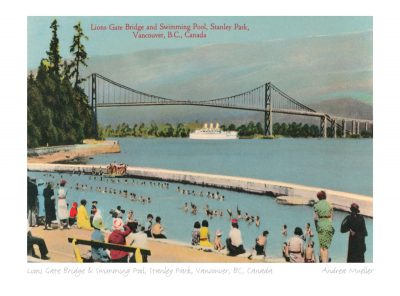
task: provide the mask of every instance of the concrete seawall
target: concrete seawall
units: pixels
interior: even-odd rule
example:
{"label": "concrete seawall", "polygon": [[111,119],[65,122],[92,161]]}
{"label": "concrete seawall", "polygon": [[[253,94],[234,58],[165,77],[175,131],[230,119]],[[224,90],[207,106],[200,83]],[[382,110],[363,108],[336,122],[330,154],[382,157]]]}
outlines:
{"label": "concrete seawall", "polygon": [[[168,181],[221,188],[258,194],[274,196],[278,203],[290,205],[311,205],[317,201],[316,194],[322,189],[326,191],[327,195],[327,200],[333,205],[334,209],[348,212],[351,203],[355,202],[359,204],[360,208],[361,214],[368,217],[373,217],[373,201],[372,197],[320,188],[306,186],[295,184],[258,179],[210,174],[153,168],[128,166],[127,173],[129,177],[152,179]],[[58,172],[76,172],[91,173],[93,170],[106,172],[106,165],[82,165],[60,164],[36,163],[28,163],[28,171],[35,171]]]}

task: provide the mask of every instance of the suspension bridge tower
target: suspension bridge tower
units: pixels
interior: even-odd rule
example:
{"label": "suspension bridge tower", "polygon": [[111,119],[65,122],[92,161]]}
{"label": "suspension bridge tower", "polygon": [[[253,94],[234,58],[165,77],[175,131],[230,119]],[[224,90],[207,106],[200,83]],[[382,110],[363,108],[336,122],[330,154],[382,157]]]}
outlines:
{"label": "suspension bridge tower", "polygon": [[265,106],[264,119],[264,123],[265,135],[268,136],[272,136],[272,110],[271,91],[271,86],[270,82],[269,82],[265,84]]}
{"label": "suspension bridge tower", "polygon": [[91,99],[92,119],[92,126],[93,136],[96,140],[98,138],[97,119],[97,90],[96,79],[96,75],[94,72],[91,76]]}

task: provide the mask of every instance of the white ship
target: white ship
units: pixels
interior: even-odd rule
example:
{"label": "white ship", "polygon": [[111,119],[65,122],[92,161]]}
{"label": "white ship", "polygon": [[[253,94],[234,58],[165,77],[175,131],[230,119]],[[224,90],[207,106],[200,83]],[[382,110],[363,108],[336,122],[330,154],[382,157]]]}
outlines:
{"label": "white ship", "polygon": [[211,122],[208,128],[207,123],[205,123],[203,128],[201,129],[196,130],[188,135],[190,139],[211,140],[227,140],[238,139],[237,132],[235,131],[222,131],[219,126],[219,123],[216,123],[215,128]]}

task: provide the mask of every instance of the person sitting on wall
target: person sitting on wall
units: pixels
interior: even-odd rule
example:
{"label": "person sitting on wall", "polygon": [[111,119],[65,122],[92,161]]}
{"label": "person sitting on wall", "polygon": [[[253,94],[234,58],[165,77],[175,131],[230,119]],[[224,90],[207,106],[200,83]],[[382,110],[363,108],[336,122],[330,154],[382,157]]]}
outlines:
{"label": "person sitting on wall", "polygon": [[[46,255],[48,254],[48,250],[45,242],[43,238],[33,236],[31,232],[31,230],[28,222],[27,241],[27,254],[35,258],[39,258],[43,260],[48,260],[51,258]],[[35,254],[34,245],[38,245],[40,253],[40,257]]]}
{"label": "person sitting on wall", "polygon": [[[95,214],[93,218],[93,225],[94,231],[93,231],[91,236],[91,240],[104,243],[105,239],[104,235],[105,231],[100,209]],[[93,262],[109,262],[110,260],[109,251],[108,251],[102,247],[92,246],[91,250]]]}
{"label": "person sitting on wall", "polygon": [[227,256],[237,256],[237,255],[245,253],[245,248],[244,250],[243,243],[241,233],[239,229],[238,223],[238,219],[232,219],[231,222],[232,227],[230,233],[229,231],[229,236],[227,240],[226,241],[227,248],[229,252]]}
{"label": "person sitting on wall", "polygon": [[161,217],[157,216],[156,219],[156,224],[153,225],[151,231],[153,238],[162,239],[166,239],[167,237],[163,234],[162,233],[164,230],[163,226],[161,224]]}
{"label": "person sitting on wall", "polygon": [[85,199],[81,199],[81,204],[78,209],[77,216],[77,227],[83,229],[89,230],[93,230],[93,229],[90,224],[89,216],[88,214],[85,205],[86,207],[87,202]]}
{"label": "person sitting on wall", "polygon": [[151,231],[153,224],[153,216],[150,212],[147,216],[147,219],[145,223],[145,233],[146,233],[148,237],[152,237]]}
{"label": "person sitting on wall", "polygon": [[[122,219],[120,218],[114,218],[113,220],[112,233],[109,235],[108,242],[112,244],[126,245],[126,237],[131,233],[131,229],[126,225],[124,225]],[[114,263],[128,262],[129,253],[124,251],[116,250],[111,250],[110,252],[111,262]]]}
{"label": "person sitting on wall", "polygon": [[211,242],[210,244],[210,239],[208,227],[208,222],[207,220],[203,220],[202,222],[202,226],[200,229],[200,240],[199,245],[203,247],[211,248],[212,246]]}

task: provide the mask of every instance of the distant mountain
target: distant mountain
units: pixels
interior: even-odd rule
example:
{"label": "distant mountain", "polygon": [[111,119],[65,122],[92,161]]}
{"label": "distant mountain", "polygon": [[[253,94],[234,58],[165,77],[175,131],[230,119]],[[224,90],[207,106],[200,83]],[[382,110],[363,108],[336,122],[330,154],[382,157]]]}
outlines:
{"label": "distant mountain", "polygon": [[340,35],[310,37],[306,38],[234,44],[217,44],[190,48],[146,50],[129,54],[91,57],[83,75],[96,72],[120,83],[145,92],[173,99],[209,99],[228,96],[246,91],[270,81],[289,94],[306,104],[322,100],[347,97],[372,103],[372,32],[365,32]]}
{"label": "distant mountain", "polygon": [[[343,114],[358,114],[362,117],[369,114],[362,102],[372,105],[373,96],[372,89],[372,31],[331,36],[317,36],[299,39],[281,40],[234,44],[217,44],[190,48],[145,50],[128,54],[107,56],[96,56],[89,59],[84,75],[96,72],[120,83],[138,90],[172,99],[182,99],[201,100],[229,96],[246,91],[270,81],[291,96],[306,105],[311,105]],[[121,122],[155,122],[204,121],[218,120],[223,121],[240,121],[252,118],[262,118],[262,114],[234,110],[196,107],[166,106],[162,107],[138,107],[103,109],[99,111],[99,123],[104,124],[115,124]],[[336,105],[335,99],[349,98]]]}
{"label": "distant mountain", "polygon": [[317,111],[319,111],[334,115],[357,119],[366,119],[373,120],[373,109],[372,105],[356,100],[348,98],[344,98],[342,99],[335,99],[323,101],[309,105],[309,107]]}

